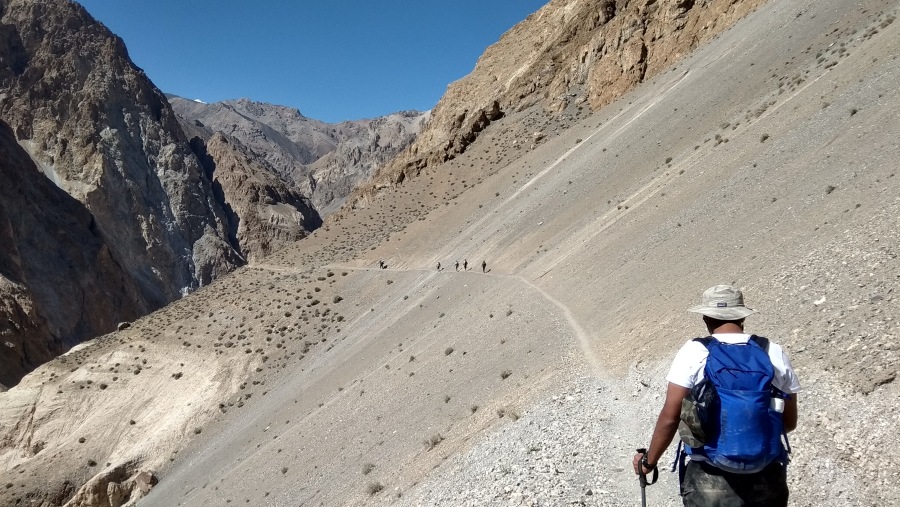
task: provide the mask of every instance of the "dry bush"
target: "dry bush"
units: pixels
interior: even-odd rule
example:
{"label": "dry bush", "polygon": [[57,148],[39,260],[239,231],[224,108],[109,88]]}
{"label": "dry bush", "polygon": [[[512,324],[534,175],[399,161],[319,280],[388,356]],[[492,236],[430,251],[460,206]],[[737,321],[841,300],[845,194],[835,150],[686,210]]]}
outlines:
{"label": "dry bush", "polygon": [[424,439],[423,443],[427,451],[431,450],[445,439],[440,433],[436,433]]}
{"label": "dry bush", "polygon": [[518,410],[513,407],[509,406],[504,406],[497,409],[496,413],[500,418],[507,417],[514,421],[518,420],[521,416]]}

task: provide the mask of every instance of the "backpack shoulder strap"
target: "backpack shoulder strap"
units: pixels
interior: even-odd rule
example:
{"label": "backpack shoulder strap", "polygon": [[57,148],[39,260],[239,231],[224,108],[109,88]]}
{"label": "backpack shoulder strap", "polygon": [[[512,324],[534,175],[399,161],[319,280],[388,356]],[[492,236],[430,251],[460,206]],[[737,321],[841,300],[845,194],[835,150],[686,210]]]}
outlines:
{"label": "backpack shoulder strap", "polygon": [[749,342],[753,342],[761,348],[768,353],[769,345],[770,341],[766,338],[755,335],[752,335],[749,340]]}
{"label": "backpack shoulder strap", "polygon": [[711,342],[716,341],[714,340],[716,339],[711,336],[708,336],[704,337],[698,337],[691,340],[702,344],[705,348],[709,349],[709,346]]}

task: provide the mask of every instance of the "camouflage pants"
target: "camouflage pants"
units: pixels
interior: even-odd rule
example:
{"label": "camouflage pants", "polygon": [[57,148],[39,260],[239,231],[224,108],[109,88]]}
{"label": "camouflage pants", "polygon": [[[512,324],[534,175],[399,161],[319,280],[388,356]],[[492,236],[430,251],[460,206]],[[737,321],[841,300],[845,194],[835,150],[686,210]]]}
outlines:
{"label": "camouflage pants", "polygon": [[691,461],[687,463],[682,489],[683,503],[685,507],[786,507],[788,500],[788,490],[786,482],[786,468],[780,464],[773,463],[760,472],[753,474],[736,474],[725,472],[706,464]]}

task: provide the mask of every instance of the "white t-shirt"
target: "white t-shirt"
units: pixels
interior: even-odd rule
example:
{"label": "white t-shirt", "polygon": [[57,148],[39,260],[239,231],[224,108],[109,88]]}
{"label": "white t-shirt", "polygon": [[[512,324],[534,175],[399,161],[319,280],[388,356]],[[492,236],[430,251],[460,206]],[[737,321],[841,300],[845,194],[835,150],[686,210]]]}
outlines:
{"label": "white t-shirt", "polygon": [[[666,379],[667,381],[686,388],[691,388],[704,378],[704,369],[709,350],[702,344],[691,340],[681,347],[676,355]],[[769,341],[768,354],[773,364],[775,376],[773,382],[773,386],[787,393],[796,393],[800,391],[801,387],[791,364],[780,345]],[[740,343],[747,343],[751,335],[742,333],[718,333],[711,335],[720,342],[733,344]]]}

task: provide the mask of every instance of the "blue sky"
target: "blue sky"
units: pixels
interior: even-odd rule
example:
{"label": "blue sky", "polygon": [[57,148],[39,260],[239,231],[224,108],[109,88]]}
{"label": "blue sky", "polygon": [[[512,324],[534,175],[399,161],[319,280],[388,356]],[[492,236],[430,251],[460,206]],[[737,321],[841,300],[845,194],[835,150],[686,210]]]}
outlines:
{"label": "blue sky", "polygon": [[294,107],[307,117],[332,122],[375,117],[406,109],[431,109],[443,94],[447,85],[471,72],[479,56],[506,31],[544,5],[549,0],[389,0],[373,1],[355,0],[78,0],[89,12],[125,41],[132,59],[162,91],[209,102],[241,97]]}

